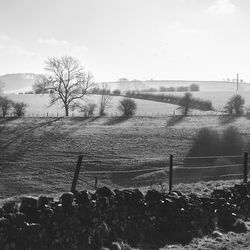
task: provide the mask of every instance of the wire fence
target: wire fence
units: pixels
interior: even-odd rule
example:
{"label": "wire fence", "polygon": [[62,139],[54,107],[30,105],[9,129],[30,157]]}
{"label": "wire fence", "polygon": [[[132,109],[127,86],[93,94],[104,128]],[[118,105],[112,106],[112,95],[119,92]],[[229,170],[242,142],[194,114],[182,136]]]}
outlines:
{"label": "wire fence", "polygon": [[[133,116],[136,117],[174,117],[183,116],[180,114],[175,111],[163,112],[158,111],[154,112],[138,112]],[[27,113],[22,117],[29,118],[60,118],[65,117],[65,114],[60,112],[56,113],[50,112],[42,112],[38,113]],[[229,115],[220,110],[208,111],[204,112],[204,111],[197,110],[193,110],[185,117],[206,116],[227,116]],[[76,112],[71,112],[73,113],[69,113],[69,117],[73,117],[92,118],[96,118],[101,117],[97,114],[95,114],[90,116],[86,116],[80,113]],[[105,117],[111,118],[116,117],[122,117],[121,113],[117,112],[107,112],[106,114],[105,112]],[[13,114],[9,114],[11,115],[6,116],[6,118],[13,118],[16,116]]]}
{"label": "wire fence", "polygon": [[[11,166],[22,166],[31,169],[36,165],[41,172],[46,171],[50,174],[55,176],[59,173],[67,175],[71,174],[72,175],[74,171],[74,167],[72,168],[76,163],[79,167],[80,177],[79,179],[86,183],[89,187],[94,180],[96,188],[97,176],[99,185],[105,185],[105,181],[101,178],[108,175],[111,176],[113,180],[117,179],[115,183],[108,185],[120,186],[124,183],[141,185],[156,182],[161,182],[163,181],[169,183],[169,190],[171,191],[173,183],[178,183],[190,181],[196,182],[202,180],[242,179],[246,183],[248,179],[248,161],[249,157],[247,151],[242,155],[193,156],[185,157],[181,160],[177,158],[176,162],[172,156],[168,157],[151,157],[140,159],[136,159],[133,157],[115,158],[95,157],[88,159],[81,158],[81,163],[77,162],[75,158],[51,160],[47,159],[43,160],[34,160],[30,161],[26,160],[22,161],[15,160],[9,161],[0,159],[0,168]],[[124,167],[128,161],[134,163],[132,162],[140,161],[140,168],[135,163],[133,167],[125,168]],[[90,164],[94,164],[95,168],[87,167],[92,165]],[[222,160],[220,164],[216,164],[218,160]],[[155,164],[156,162],[161,163],[160,165]],[[224,161],[228,162],[227,164],[223,164]],[[80,170],[80,166],[82,165],[81,173]],[[74,180],[77,182],[78,177]],[[118,169],[118,163],[120,164]]]}

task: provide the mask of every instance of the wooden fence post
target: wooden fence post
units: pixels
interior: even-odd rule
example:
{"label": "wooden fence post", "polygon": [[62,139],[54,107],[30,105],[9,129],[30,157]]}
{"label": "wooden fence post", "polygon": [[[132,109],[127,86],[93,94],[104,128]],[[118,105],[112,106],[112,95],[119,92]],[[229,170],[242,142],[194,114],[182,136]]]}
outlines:
{"label": "wooden fence post", "polygon": [[243,183],[247,183],[248,179],[248,152],[244,152],[243,168]]}
{"label": "wooden fence post", "polygon": [[78,158],[78,159],[74,175],[73,182],[72,180],[71,192],[74,192],[76,187],[77,182],[80,170],[81,164],[83,159],[83,155],[79,155]]}
{"label": "wooden fence post", "polygon": [[96,176],[95,177],[95,190],[97,190],[98,180]]}
{"label": "wooden fence post", "polygon": [[172,191],[173,179],[173,155],[170,155],[170,159],[169,172],[169,193],[173,192]]}

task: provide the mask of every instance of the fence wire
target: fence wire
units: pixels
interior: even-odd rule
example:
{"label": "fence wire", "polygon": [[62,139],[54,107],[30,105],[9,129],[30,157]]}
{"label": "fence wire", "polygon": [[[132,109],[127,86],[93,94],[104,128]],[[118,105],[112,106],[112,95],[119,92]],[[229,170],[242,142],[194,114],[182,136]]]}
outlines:
{"label": "fence wire", "polygon": [[[149,172],[157,172],[163,171],[168,173],[169,169],[169,158],[165,157],[161,157],[135,158],[131,157],[109,158],[106,156],[101,158],[99,157],[94,158],[89,159],[82,159],[83,166],[81,172],[82,174],[91,175],[123,174],[132,173],[137,174],[135,173],[141,174]],[[229,155],[225,156],[217,155],[215,156],[207,156],[187,157],[183,157],[183,161],[180,161],[180,155],[174,163],[173,169],[179,171],[192,170],[192,174],[197,174],[201,173],[202,175],[202,170],[228,169],[231,168],[231,170],[235,167],[234,172],[240,170],[236,167],[243,167],[243,155]],[[54,166],[49,168],[45,168],[40,165],[37,166],[37,170],[42,171],[55,175],[59,173],[69,174],[73,172],[74,168],[65,169],[65,167],[59,166],[58,163],[65,164],[70,164],[74,166],[77,162],[77,158],[73,159],[51,160],[44,160],[22,161],[12,161],[0,160],[0,166],[8,165],[23,165],[29,169],[31,164],[42,164],[48,166],[51,164],[54,164]],[[107,169],[105,170],[101,169],[103,166],[109,167],[110,164],[115,163],[124,163],[124,165],[129,162],[139,162],[141,167],[140,169],[131,169],[131,167],[128,169],[111,170]],[[203,165],[207,163],[201,161],[201,160],[218,159],[226,159],[224,158],[237,159],[242,159],[242,163],[234,164],[208,165]],[[243,177],[243,172],[241,173],[227,173],[215,176],[202,176],[203,179],[211,179],[234,178]],[[148,167],[142,168],[143,164],[149,164],[155,162],[165,163],[165,167]],[[100,170],[91,170],[84,168],[84,164],[94,164],[98,166],[99,163],[100,166]],[[86,182],[87,186],[91,185],[87,182],[87,177],[83,179],[79,176],[79,180]],[[191,160],[196,159],[199,161],[194,163],[191,162],[185,163],[185,160]],[[155,180],[151,175],[152,181],[156,181]],[[177,175],[174,179],[179,179]],[[137,182],[142,180],[133,180]],[[181,178],[184,180],[184,177]]]}

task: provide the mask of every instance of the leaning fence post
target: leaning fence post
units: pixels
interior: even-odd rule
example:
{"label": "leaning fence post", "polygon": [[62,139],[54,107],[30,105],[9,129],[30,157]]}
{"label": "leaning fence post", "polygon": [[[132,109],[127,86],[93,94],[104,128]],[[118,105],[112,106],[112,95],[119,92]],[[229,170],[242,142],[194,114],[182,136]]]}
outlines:
{"label": "leaning fence post", "polygon": [[243,183],[247,183],[248,179],[248,152],[244,152],[243,168]]}
{"label": "leaning fence post", "polygon": [[170,159],[169,172],[169,193],[173,192],[172,191],[173,179],[173,155],[170,155]]}
{"label": "leaning fence post", "polygon": [[74,175],[73,182],[72,180],[71,192],[74,192],[76,187],[77,182],[79,174],[82,161],[83,157],[83,155],[80,155],[79,154],[78,159]]}

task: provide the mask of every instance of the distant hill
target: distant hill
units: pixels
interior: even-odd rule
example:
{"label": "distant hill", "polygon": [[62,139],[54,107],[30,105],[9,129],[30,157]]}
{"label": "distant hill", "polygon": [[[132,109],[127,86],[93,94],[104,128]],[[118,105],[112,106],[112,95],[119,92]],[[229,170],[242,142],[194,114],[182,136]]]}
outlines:
{"label": "distant hill", "polygon": [[17,73],[13,74],[9,74],[1,75],[0,78],[0,83],[1,81],[4,85],[3,90],[5,93],[20,92],[31,90],[34,83],[36,79],[39,75],[38,74],[30,73]]}
{"label": "distant hill", "polygon": [[[121,81],[109,82],[107,83],[110,89],[112,90],[116,89],[120,89],[122,91],[135,90],[133,91],[154,88],[158,89],[160,86],[167,87],[171,87],[188,86],[194,83],[194,84],[198,84],[200,87],[200,91],[235,91],[236,89],[236,82],[216,81],[207,81],[185,80],[146,80],[142,81],[136,80],[137,81],[134,80],[130,81]],[[248,83],[239,83],[239,90],[250,90],[250,84]]]}
{"label": "distant hill", "polygon": [[[152,88],[158,89],[160,86],[169,87],[188,86],[193,83],[200,85],[200,91],[236,91],[236,82],[214,81],[208,81],[172,80],[131,80],[133,81],[125,80],[119,80],[121,81],[107,82],[108,87],[112,90],[118,89],[124,92],[129,90],[134,91]],[[36,78],[40,76],[39,74],[29,73],[14,73],[12,74],[6,74],[0,76],[0,82],[4,83],[3,91],[6,93],[14,93],[23,92],[27,91],[32,90],[32,86],[35,82]],[[239,90],[250,90],[250,84],[246,83],[239,83]]]}

